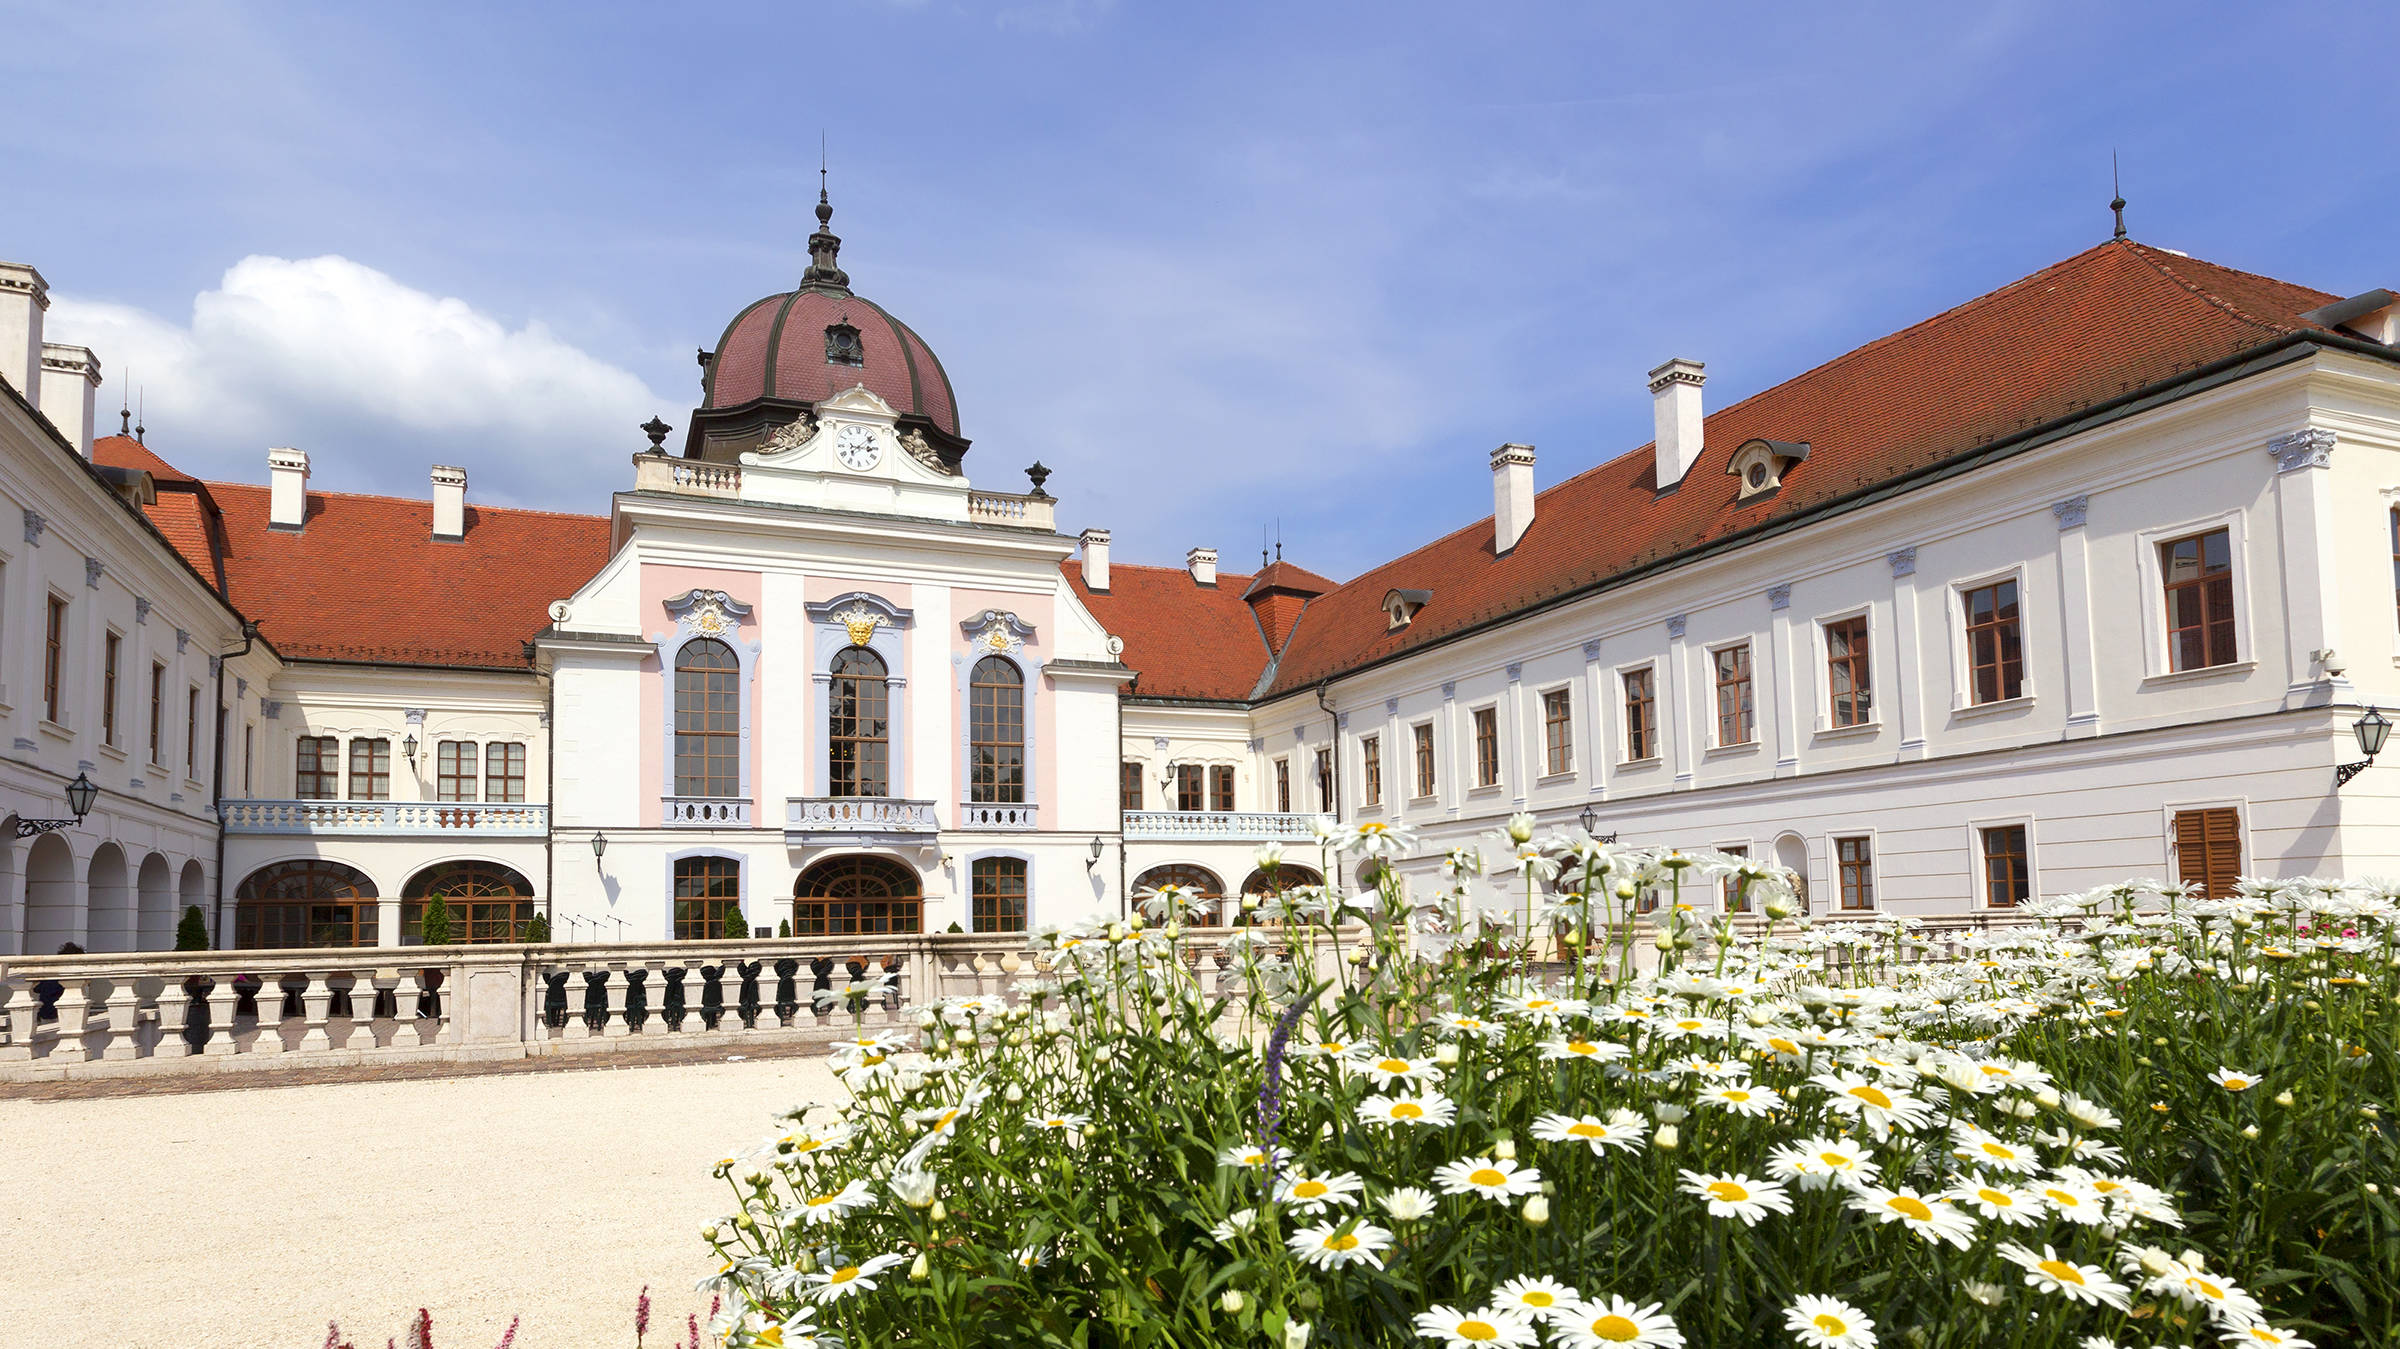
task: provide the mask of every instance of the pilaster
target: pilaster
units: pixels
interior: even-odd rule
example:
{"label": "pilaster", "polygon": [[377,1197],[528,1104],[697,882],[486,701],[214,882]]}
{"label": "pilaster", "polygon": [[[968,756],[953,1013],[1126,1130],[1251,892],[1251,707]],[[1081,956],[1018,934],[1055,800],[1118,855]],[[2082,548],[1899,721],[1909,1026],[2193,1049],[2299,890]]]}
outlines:
{"label": "pilaster", "polygon": [[1770,680],[1768,697],[1758,700],[1762,714],[1771,715],[1774,723],[1776,754],[1775,776],[1791,776],[1798,772],[1797,739],[1800,711],[1797,705],[1794,655],[1790,617],[1791,585],[1782,584],[1772,587],[1766,596],[1770,612],[1769,661],[1761,663]]}
{"label": "pilaster", "polygon": [[1679,789],[1691,787],[1698,754],[1695,738],[1697,718],[1689,714],[1689,708],[1698,705],[1689,684],[1691,676],[1686,645],[1687,615],[1677,614],[1666,619],[1669,648],[1665,674],[1660,691],[1663,743],[1671,747],[1676,759],[1674,766],[1674,786]]}
{"label": "pilaster", "polygon": [[1919,585],[1916,568],[1917,548],[1913,544],[1886,554],[1893,580],[1894,650],[1901,738],[1898,753],[1900,759],[1918,759],[1926,755],[1927,715],[1924,660],[1922,644]]}
{"label": "pilaster", "polygon": [[2100,728],[2097,694],[2097,666],[2091,612],[2089,545],[2085,526],[2089,496],[2079,495],[2053,504],[2052,509],[2058,528],[2058,566],[2060,585],[2060,611],[2064,645],[2067,718],[2064,731],[2067,738],[2086,738],[2097,734]]}
{"label": "pilaster", "polygon": [[2330,459],[2337,442],[2334,431],[2307,427],[2273,438],[2265,448],[2275,460],[2274,490],[2279,532],[2289,677],[2285,706],[2321,706],[2350,698],[2351,687],[2340,675],[2338,607],[2332,589],[2336,568]]}

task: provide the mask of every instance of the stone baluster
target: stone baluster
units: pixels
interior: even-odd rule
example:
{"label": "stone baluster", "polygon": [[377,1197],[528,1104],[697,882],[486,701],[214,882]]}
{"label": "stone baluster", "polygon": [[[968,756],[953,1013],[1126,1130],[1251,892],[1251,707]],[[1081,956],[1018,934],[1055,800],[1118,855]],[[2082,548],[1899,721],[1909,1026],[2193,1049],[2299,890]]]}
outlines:
{"label": "stone baluster", "polygon": [[107,981],[109,991],[101,998],[105,1029],[100,1058],[112,1061],[130,1060],[139,1056],[139,997],[135,982],[131,976],[121,976]]}
{"label": "stone baluster", "polygon": [[624,971],[611,967],[602,969],[606,1002],[606,1017],[601,1028],[602,1038],[621,1038],[629,1034],[631,1029],[626,1018],[626,1006],[629,984]]}
{"label": "stone baluster", "polygon": [[280,1054],[286,1052],[281,1033],[284,999],[280,973],[271,971],[261,976],[254,998],[257,1033],[248,1052],[254,1054]]}
{"label": "stone baluster", "polygon": [[342,1047],[349,1050],[372,1051],[379,1047],[375,1027],[375,1009],[379,995],[376,983],[376,970],[362,969],[357,974],[349,991],[351,1014],[351,1029]]}
{"label": "stone baluster", "polygon": [[306,975],[302,998],[305,1020],[304,1033],[298,1047],[301,1052],[330,1051],[332,1045],[327,1025],[333,993],[328,973],[313,972]]}
{"label": "stone baluster", "polygon": [[201,995],[209,1032],[208,1038],[201,1051],[204,1056],[230,1056],[238,1052],[238,1044],[232,1030],[232,1023],[237,1000],[231,974],[208,976],[209,986]]}
{"label": "stone baluster", "polygon": [[393,1047],[423,1045],[428,1038],[419,1017],[419,1000],[423,991],[421,976],[415,968],[403,968],[397,972],[393,991],[396,1022],[392,1042]]}
{"label": "stone baluster", "polygon": [[442,985],[438,993],[433,1041],[443,1045],[456,1044],[463,1040],[466,1027],[458,1018],[461,1000],[465,995],[465,974],[463,965],[452,965],[442,970]]}
{"label": "stone baluster", "polygon": [[24,1061],[30,1059],[34,1004],[30,988],[15,980],[0,980],[0,1062]]}
{"label": "stone baluster", "polygon": [[162,1059],[186,1057],[194,1052],[185,1035],[190,997],[182,978],[171,974],[163,979],[156,1005],[158,1036],[151,1057]]}
{"label": "stone baluster", "polygon": [[637,1036],[652,1037],[668,1034],[665,1016],[667,982],[664,962],[654,960],[644,962],[641,967],[644,972],[645,1016],[643,1023],[634,1032]]}
{"label": "stone baluster", "polygon": [[89,1053],[84,1041],[89,1012],[89,984],[83,977],[70,976],[60,980],[63,990],[56,1004],[57,1039],[48,1058],[55,1063],[73,1063],[89,1061]]}
{"label": "stone baluster", "polygon": [[568,976],[565,986],[567,998],[566,1013],[559,1037],[565,1040],[578,1041],[592,1038],[592,1029],[587,1019],[588,982],[584,977],[587,971],[579,965],[570,967],[565,971]]}

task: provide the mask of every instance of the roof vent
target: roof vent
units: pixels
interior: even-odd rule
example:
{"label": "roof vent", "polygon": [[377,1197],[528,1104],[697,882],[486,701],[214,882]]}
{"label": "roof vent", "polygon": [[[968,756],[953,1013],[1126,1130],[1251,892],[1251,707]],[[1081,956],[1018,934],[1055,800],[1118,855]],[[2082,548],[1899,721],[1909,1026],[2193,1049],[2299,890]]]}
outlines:
{"label": "roof vent", "polygon": [[2400,297],[2389,290],[2380,288],[2301,314],[2301,318],[2328,328],[2345,328],[2380,344],[2400,344]]}
{"label": "roof vent", "polygon": [[1736,501],[1746,501],[1775,493],[1780,488],[1782,475],[1807,458],[1811,446],[1805,442],[1783,442],[1755,438],[1740,445],[1729,460],[1726,472],[1740,478]]}
{"label": "roof vent", "polygon": [[1410,625],[1416,613],[1430,601],[1431,593],[1428,589],[1395,589],[1388,591],[1381,604],[1387,616],[1387,631],[1397,631]]}

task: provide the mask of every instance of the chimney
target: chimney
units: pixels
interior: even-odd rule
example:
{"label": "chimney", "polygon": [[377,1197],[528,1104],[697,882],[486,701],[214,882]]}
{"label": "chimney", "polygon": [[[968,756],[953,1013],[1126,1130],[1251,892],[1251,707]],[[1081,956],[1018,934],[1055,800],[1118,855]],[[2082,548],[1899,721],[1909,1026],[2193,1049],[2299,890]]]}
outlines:
{"label": "chimney", "polygon": [[437,540],[458,541],[464,538],[464,501],[467,482],[466,471],[459,467],[435,465],[431,471],[432,497],[432,537]]}
{"label": "chimney", "polygon": [[304,527],[306,516],[306,483],[310,473],[310,460],[306,451],[294,448],[270,448],[268,458],[270,477],[270,528],[297,531]]}
{"label": "chimney", "polygon": [[0,262],[0,375],[30,403],[39,409],[41,361],[45,310],[49,307],[46,281],[31,265]]}
{"label": "chimney", "polygon": [[1090,528],[1083,531],[1080,537],[1083,550],[1082,574],[1087,590],[1098,593],[1108,592],[1110,584],[1110,531],[1102,528]]}
{"label": "chimney", "polygon": [[96,393],[102,377],[99,360],[88,348],[44,342],[41,346],[41,388],[37,405],[70,444],[87,460],[91,457],[96,407]]}
{"label": "chimney", "polygon": [[1213,548],[1195,547],[1187,552],[1187,568],[1196,583],[1203,586],[1214,586],[1217,582],[1218,552]]}
{"label": "chimney", "polygon": [[1656,486],[1661,492],[1679,484],[1699,458],[1703,447],[1702,389],[1705,379],[1703,363],[1676,357],[1649,372],[1649,386],[1654,398]]}
{"label": "chimney", "polygon": [[1532,522],[1535,512],[1534,451],[1532,446],[1510,443],[1499,447],[1491,454],[1495,508],[1494,555],[1505,555],[1514,548]]}

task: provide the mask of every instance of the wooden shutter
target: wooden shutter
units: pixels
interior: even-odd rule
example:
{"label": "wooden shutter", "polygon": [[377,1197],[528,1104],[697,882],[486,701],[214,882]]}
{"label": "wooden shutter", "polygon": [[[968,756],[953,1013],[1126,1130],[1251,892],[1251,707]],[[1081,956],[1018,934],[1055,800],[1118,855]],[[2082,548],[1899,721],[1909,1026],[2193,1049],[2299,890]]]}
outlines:
{"label": "wooden shutter", "polygon": [[2175,845],[2179,880],[2200,886],[2205,897],[2222,898],[2231,895],[2240,870],[2241,844],[2239,812],[2231,807],[2177,812],[2174,821]]}

